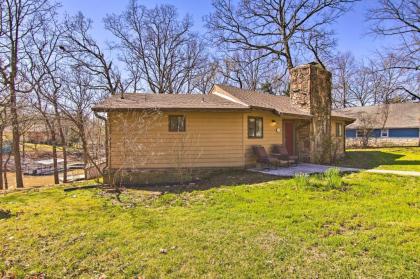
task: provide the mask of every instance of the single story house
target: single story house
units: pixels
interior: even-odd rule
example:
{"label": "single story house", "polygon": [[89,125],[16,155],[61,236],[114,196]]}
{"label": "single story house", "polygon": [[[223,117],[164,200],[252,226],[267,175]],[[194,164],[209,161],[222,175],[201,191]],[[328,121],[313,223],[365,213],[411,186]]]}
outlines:
{"label": "single story house", "polygon": [[190,94],[154,94],[142,93],[114,95],[97,104],[92,110],[96,113],[107,113],[107,144],[108,148],[107,169],[110,179],[128,184],[136,184],[163,183],[202,176],[216,170],[231,168],[244,168],[256,165],[256,159],[252,151],[252,145],[262,145],[269,153],[273,144],[283,144],[289,153],[298,156],[300,160],[318,163],[328,163],[345,152],[344,128],[355,119],[331,110],[331,74],[315,62],[291,69],[291,82],[290,97],[245,90],[225,85],[215,85],[208,95]]}
{"label": "single story house", "polygon": [[358,119],[353,123],[346,127],[346,146],[351,147],[364,147],[362,146],[379,147],[406,146],[419,146],[420,142],[420,103],[398,103],[394,104],[386,104],[374,106],[356,107],[341,109],[336,112]]}

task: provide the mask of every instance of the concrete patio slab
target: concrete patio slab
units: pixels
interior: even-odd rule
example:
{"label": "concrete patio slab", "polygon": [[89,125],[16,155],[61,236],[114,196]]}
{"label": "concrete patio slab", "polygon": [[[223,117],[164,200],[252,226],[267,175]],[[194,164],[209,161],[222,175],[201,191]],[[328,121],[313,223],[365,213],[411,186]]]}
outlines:
{"label": "concrete patio slab", "polygon": [[[253,171],[281,177],[292,177],[299,173],[311,174],[324,173],[327,169],[335,167],[335,166],[322,165],[305,163],[300,163],[295,166],[281,168],[273,169],[250,169],[250,171]],[[356,168],[336,167],[342,172],[357,172],[361,170]]]}

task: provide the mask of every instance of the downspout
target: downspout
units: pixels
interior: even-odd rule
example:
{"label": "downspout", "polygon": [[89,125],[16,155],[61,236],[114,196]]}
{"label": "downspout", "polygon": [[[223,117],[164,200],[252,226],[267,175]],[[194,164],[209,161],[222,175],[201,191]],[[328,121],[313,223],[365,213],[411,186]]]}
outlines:
{"label": "downspout", "polygon": [[110,178],[109,164],[110,160],[109,155],[110,157],[109,142],[109,122],[107,118],[101,115],[96,111],[94,111],[94,115],[99,119],[104,121],[105,127],[105,158],[106,156],[105,166],[104,170],[107,170],[108,182],[108,183],[111,181]]}

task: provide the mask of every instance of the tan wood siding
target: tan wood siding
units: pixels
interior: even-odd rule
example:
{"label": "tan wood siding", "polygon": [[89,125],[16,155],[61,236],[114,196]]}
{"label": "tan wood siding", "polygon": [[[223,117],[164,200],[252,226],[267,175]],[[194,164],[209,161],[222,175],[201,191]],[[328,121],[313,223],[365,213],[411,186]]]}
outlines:
{"label": "tan wood siding", "polygon": [[[153,113],[149,115],[144,115],[139,112],[109,112],[110,126],[110,136],[111,154],[110,167],[114,169],[154,169],[195,167],[199,168],[216,167],[241,167],[255,165],[255,157],[252,150],[252,145],[263,145],[269,153],[273,144],[284,144],[283,118],[269,111],[256,110],[247,112],[193,112]],[[263,138],[248,138],[248,116],[263,117]],[[168,115],[186,115],[186,132],[169,132],[168,121]],[[331,124],[332,141],[338,145],[336,151],[339,155],[344,152],[344,137],[336,138],[336,121],[332,120]]]}
{"label": "tan wood siding", "polygon": [[[243,130],[244,132],[243,137],[244,145],[245,165],[251,165],[255,164],[256,159],[253,153],[252,148],[253,145],[260,145],[264,146],[267,152],[269,153],[273,144],[283,144],[283,123],[281,118],[271,112],[267,111],[254,111],[256,112],[243,113]],[[248,116],[263,117],[263,138],[248,138]],[[280,128],[280,132],[276,132],[277,128]],[[271,121],[274,119],[275,123]]]}
{"label": "tan wood siding", "polygon": [[[113,112],[109,114],[110,122],[111,148],[111,168],[166,168],[189,167],[239,167],[244,166],[242,127],[242,113],[234,112],[203,112],[151,113],[150,115],[138,112]],[[186,132],[168,132],[168,115],[186,115]]]}

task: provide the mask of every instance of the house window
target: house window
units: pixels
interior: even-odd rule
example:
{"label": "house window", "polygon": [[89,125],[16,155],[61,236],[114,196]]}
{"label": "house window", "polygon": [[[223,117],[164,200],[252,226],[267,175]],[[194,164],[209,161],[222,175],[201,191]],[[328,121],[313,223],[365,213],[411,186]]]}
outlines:
{"label": "house window", "polygon": [[263,118],[261,117],[248,117],[248,138],[263,138]]}
{"label": "house window", "polygon": [[169,118],[169,132],[185,132],[186,130],[186,120],[185,116],[181,115],[170,115]]}
{"label": "house window", "polygon": [[389,130],[387,129],[382,129],[381,132],[381,137],[388,137],[389,135]]}
{"label": "house window", "polygon": [[366,131],[364,130],[359,129],[361,130],[356,130],[356,137],[358,138],[365,137],[366,135]]}
{"label": "house window", "polygon": [[336,123],[336,136],[338,137],[342,137],[343,135],[343,124],[341,123]]}

